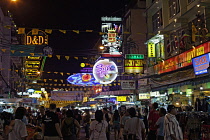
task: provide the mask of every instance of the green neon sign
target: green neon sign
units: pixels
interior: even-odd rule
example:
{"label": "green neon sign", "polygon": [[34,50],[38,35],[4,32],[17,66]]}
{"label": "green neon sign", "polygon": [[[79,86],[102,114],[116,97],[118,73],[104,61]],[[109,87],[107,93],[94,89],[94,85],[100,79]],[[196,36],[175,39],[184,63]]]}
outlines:
{"label": "green neon sign", "polygon": [[142,54],[126,54],[125,58],[126,56],[126,59],[144,59],[144,55]]}

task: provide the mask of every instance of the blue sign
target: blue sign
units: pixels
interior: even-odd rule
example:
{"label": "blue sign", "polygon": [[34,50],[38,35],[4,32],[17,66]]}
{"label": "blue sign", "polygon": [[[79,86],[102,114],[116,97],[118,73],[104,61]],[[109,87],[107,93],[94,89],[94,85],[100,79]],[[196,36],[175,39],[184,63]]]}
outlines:
{"label": "blue sign", "polygon": [[72,75],[67,78],[67,81],[72,84],[82,86],[89,86],[98,85],[101,83],[97,82],[92,73],[78,73],[73,75]]}
{"label": "blue sign", "polygon": [[193,58],[192,61],[194,69],[195,75],[198,75],[208,73],[207,68],[208,70],[210,59],[210,53],[206,54],[205,54],[201,56]]}

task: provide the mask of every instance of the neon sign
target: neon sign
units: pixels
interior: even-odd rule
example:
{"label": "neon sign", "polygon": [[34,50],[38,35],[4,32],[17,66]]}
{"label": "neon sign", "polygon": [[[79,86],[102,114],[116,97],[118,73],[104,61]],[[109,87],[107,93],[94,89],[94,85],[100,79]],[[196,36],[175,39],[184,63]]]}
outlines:
{"label": "neon sign", "polygon": [[203,55],[192,59],[194,69],[195,75],[198,75],[208,73],[207,68],[208,70],[210,59],[210,53],[205,54]]}
{"label": "neon sign", "polygon": [[118,73],[118,69],[116,65],[113,61],[109,61],[109,59],[104,59],[106,60],[100,60],[94,65],[93,70],[93,74],[95,78],[99,83],[104,84],[108,84],[112,82],[116,79]]}
{"label": "neon sign", "polygon": [[48,35],[44,32],[40,30],[39,30],[37,35],[33,35],[31,30],[26,36],[25,39],[25,44],[28,45],[47,45],[48,43]]}

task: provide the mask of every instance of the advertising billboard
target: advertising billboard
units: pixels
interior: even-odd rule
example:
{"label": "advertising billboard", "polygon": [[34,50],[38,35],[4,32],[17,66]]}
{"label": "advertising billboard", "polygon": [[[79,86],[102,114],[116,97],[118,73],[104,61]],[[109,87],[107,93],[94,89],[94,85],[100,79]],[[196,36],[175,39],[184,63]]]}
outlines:
{"label": "advertising billboard", "polygon": [[136,84],[134,80],[121,80],[121,88],[124,89],[136,89]]}
{"label": "advertising billboard", "polygon": [[210,59],[210,53],[206,53],[208,54],[205,54],[201,56],[193,58],[192,61],[194,69],[195,75],[198,75],[208,73],[207,68],[208,70]]}
{"label": "advertising billboard", "polygon": [[143,60],[136,60],[126,59],[124,62],[124,69],[125,73],[142,73],[143,71]]}

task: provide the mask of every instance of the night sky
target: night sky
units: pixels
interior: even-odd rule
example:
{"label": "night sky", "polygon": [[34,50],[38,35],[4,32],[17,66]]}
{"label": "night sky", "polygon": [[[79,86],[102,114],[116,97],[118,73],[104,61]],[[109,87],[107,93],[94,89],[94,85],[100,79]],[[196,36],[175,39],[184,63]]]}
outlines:
{"label": "night sky", "polygon": [[[17,2],[8,2],[11,0],[0,0],[2,3],[6,4],[3,8],[9,9],[13,15],[13,18],[18,27],[34,28],[43,29],[53,29],[74,30],[78,30],[82,31],[89,30],[93,30],[99,32],[101,28],[101,24],[100,20],[101,16],[122,16],[125,3],[130,0],[17,0]],[[49,37],[49,46],[53,48],[54,54],[67,55],[86,55],[94,46],[100,37],[98,33],[84,33],[77,34],[73,32],[68,32],[64,34],[58,31],[54,31]],[[78,60],[71,59],[68,61],[63,58],[62,57],[60,61],[55,58],[47,58],[44,71],[73,72],[78,72],[79,65]]]}

